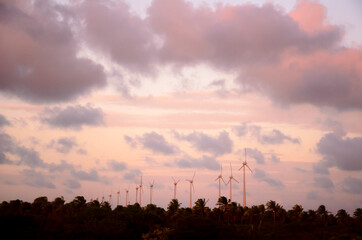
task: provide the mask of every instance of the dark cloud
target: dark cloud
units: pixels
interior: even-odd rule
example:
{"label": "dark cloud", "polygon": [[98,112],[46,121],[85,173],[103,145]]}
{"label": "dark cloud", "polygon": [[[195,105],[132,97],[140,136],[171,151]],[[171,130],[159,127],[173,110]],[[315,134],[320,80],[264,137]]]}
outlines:
{"label": "dark cloud", "polygon": [[47,169],[51,172],[59,172],[70,171],[74,171],[75,168],[74,165],[68,163],[64,160],[60,160],[62,161],[58,164],[56,164],[52,163],[47,165]]}
{"label": "dark cloud", "polygon": [[151,63],[154,62],[156,54],[156,46],[154,40],[154,36],[149,27],[147,22],[131,12],[129,6],[123,2],[107,1],[84,1],[79,7],[79,11],[82,15],[85,27],[83,32],[88,44],[106,56],[110,56],[112,60],[122,66],[137,72],[145,72],[150,71]]}
{"label": "dark cloud", "polygon": [[260,126],[249,124],[251,123],[245,122],[241,124],[243,125],[233,127],[232,130],[237,136],[242,137],[248,134],[249,134],[257,139],[259,143],[264,144],[282,144],[287,141],[292,143],[299,144],[300,140],[297,138],[293,138],[284,134],[280,130],[274,129],[270,132],[264,132]]}
{"label": "dark cloud", "polygon": [[329,191],[332,191],[330,190],[334,189],[334,185],[330,178],[326,177],[314,177],[314,186],[325,189]]}
{"label": "dark cloud", "polygon": [[79,148],[77,151],[78,154],[83,155],[87,155],[88,154],[87,150],[83,149],[84,148]]}
{"label": "dark cloud", "polygon": [[71,189],[77,189],[81,188],[81,184],[79,183],[80,182],[74,179],[69,179],[65,181],[64,180],[63,185]]}
{"label": "dark cloud", "polygon": [[278,157],[274,154],[272,154],[270,160],[275,163],[276,163],[280,162],[280,158]]}
{"label": "dark cloud", "polygon": [[271,186],[277,187],[280,188],[284,188],[284,186],[283,182],[280,181],[272,178],[265,172],[263,170],[255,168],[253,173],[253,177],[260,181],[265,182]]}
{"label": "dark cloud", "polygon": [[128,170],[124,175],[123,173],[123,179],[131,181],[138,180],[138,177],[140,177],[142,173],[140,170],[136,169],[130,169],[132,170]]}
{"label": "dark cloud", "polygon": [[265,159],[263,153],[257,149],[246,148],[246,154],[247,158],[251,158],[255,159],[258,164],[263,164],[265,163]]}
{"label": "dark cloud", "polygon": [[285,142],[283,141],[289,141],[289,142],[298,144],[300,143],[299,139],[289,137],[278,130],[274,129],[273,129],[271,133],[262,135],[260,136],[259,141],[263,144],[281,144]]}
{"label": "dark cloud", "polygon": [[126,169],[127,169],[127,163],[123,162],[120,162],[115,160],[112,160],[108,161],[108,164],[111,170],[118,172],[122,171]]}
{"label": "dark cloud", "polygon": [[170,155],[174,154],[178,151],[177,147],[167,142],[163,135],[157,133],[153,131],[152,132],[143,134],[142,136],[138,136],[134,138],[130,137],[126,135],[124,137],[125,141],[133,148],[136,148],[140,144],[143,148],[148,149],[155,153],[161,153],[165,155]]}
{"label": "dark cloud", "polygon": [[231,153],[233,148],[233,142],[226,131],[221,131],[218,136],[210,136],[201,132],[194,132],[190,134],[186,135],[182,135],[177,133],[175,133],[176,138],[190,142],[194,148],[200,151],[207,152],[211,153],[217,156],[229,153]]}
{"label": "dark cloud", "polygon": [[73,170],[72,169],[71,174],[76,178],[80,180],[91,181],[99,181],[100,179],[100,178],[97,171],[94,169],[92,169],[88,172],[84,171],[80,170],[81,171]]}
{"label": "dark cloud", "polygon": [[[0,90],[4,93],[10,93],[20,98],[38,103],[43,103],[65,101],[73,99],[80,95],[90,92],[92,89],[101,87],[106,84],[106,79],[102,67],[87,59],[78,56],[79,44],[78,40],[72,30],[75,29],[70,9],[64,5],[58,5],[53,1],[0,1],[0,34],[2,37],[0,48],[1,61],[0,62]],[[28,11],[24,9],[32,9]]]}
{"label": "dark cloud", "polygon": [[318,193],[314,191],[309,191],[306,196],[307,199],[312,200],[317,200],[318,198]]}
{"label": "dark cloud", "polygon": [[183,168],[192,168],[205,169],[216,170],[220,169],[220,165],[216,158],[215,157],[207,156],[204,155],[200,158],[193,158],[189,156],[183,156],[185,157],[175,159],[174,162],[178,167]]}
{"label": "dark cloud", "polygon": [[345,178],[342,184],[342,187],[343,191],[353,194],[362,194],[362,178],[346,177],[348,178]]}
{"label": "dark cloud", "polygon": [[104,124],[104,115],[103,111],[99,108],[94,108],[90,103],[85,106],[79,105],[69,106],[65,108],[53,107],[55,108],[47,108],[40,114],[40,118],[42,122],[48,124],[53,127],[68,129],[79,130],[84,126],[98,126]]}
{"label": "dark cloud", "polygon": [[0,115],[0,129],[2,127],[11,125],[9,121],[1,114]]}
{"label": "dark cloud", "polygon": [[56,140],[52,140],[48,147],[53,148],[55,148],[57,152],[63,153],[65,154],[70,152],[74,147],[78,145],[75,139],[73,138],[61,137],[63,138],[59,138]]}
{"label": "dark cloud", "polygon": [[46,188],[54,189],[57,187],[48,179],[51,178],[44,175],[40,172],[37,172],[31,169],[26,169],[21,172],[23,178],[23,182],[27,185],[35,187]]}
{"label": "dark cloud", "polygon": [[362,138],[358,137],[354,138],[344,137],[337,135],[333,133],[328,133],[321,138],[317,145],[317,151],[323,156],[323,160],[318,163],[318,165],[325,168],[336,167],[342,170],[349,171],[362,171],[362,163],[361,159],[362,153]]}

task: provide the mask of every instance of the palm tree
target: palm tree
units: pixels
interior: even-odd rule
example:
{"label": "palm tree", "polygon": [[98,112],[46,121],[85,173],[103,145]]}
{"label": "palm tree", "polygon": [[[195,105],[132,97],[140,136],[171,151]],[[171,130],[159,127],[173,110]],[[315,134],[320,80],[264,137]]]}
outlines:
{"label": "palm tree", "polygon": [[168,205],[167,209],[168,213],[170,216],[174,216],[178,211],[180,207],[181,204],[179,203],[177,199],[172,199]]}
{"label": "palm tree", "polygon": [[299,221],[301,216],[303,212],[303,207],[300,205],[297,204],[293,206],[292,210],[295,217],[297,221]]}
{"label": "palm tree", "polygon": [[279,206],[280,205],[275,202],[276,201],[271,200],[267,202],[266,205],[268,211],[272,211],[273,213],[273,220],[275,224],[276,218],[276,214],[278,210]]}
{"label": "palm tree", "polygon": [[358,208],[355,210],[353,215],[357,222],[362,222],[362,208]]}
{"label": "palm tree", "polygon": [[195,212],[202,215],[203,216],[205,216],[206,203],[208,202],[203,198],[202,200],[201,198],[199,199],[195,202],[195,204],[194,208],[193,208]]}
{"label": "palm tree", "polygon": [[339,210],[338,211],[336,215],[337,221],[339,224],[342,223],[346,223],[350,217],[348,213],[345,211],[347,210],[341,209]]}
{"label": "palm tree", "polygon": [[326,224],[326,218],[328,215],[328,213],[325,206],[324,205],[320,205],[317,210],[317,214],[322,220],[323,224]]}

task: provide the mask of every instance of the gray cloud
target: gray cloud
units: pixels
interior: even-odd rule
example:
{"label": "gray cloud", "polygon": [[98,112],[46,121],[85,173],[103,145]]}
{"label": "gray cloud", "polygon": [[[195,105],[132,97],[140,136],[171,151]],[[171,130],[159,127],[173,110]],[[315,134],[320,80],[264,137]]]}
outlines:
{"label": "gray cloud", "polygon": [[194,148],[200,151],[207,152],[211,153],[217,156],[229,153],[231,153],[233,148],[233,142],[230,138],[228,133],[225,131],[221,131],[218,136],[210,136],[201,132],[194,132],[190,134],[186,135],[182,135],[177,133],[175,133],[175,135],[178,139],[187,141],[191,143]]}
{"label": "gray cloud", "polygon": [[285,142],[283,141],[288,141],[292,143],[298,144],[300,143],[299,139],[295,138],[292,138],[286,135],[279,131],[280,130],[273,129],[271,133],[263,135],[261,135],[259,141],[263,144],[281,144]]}
{"label": "gray cloud", "polygon": [[92,169],[88,172],[84,171],[80,170],[81,171],[72,170],[71,173],[74,177],[80,180],[91,181],[96,181],[100,180],[100,178],[97,171],[94,169]]}
{"label": "gray cloud", "polygon": [[130,137],[126,135],[124,137],[125,141],[133,148],[138,147],[136,146],[141,145],[143,148],[148,149],[155,153],[161,153],[167,155],[171,155],[177,152],[178,148],[175,146],[167,142],[163,135],[157,133],[153,131],[152,132],[143,134],[142,136],[138,136],[134,138]]}
{"label": "gray cloud", "polygon": [[328,133],[322,137],[317,145],[317,151],[324,157],[319,163],[320,166],[325,168],[336,167],[342,170],[349,171],[358,171],[362,170],[362,163],[361,159],[362,153],[362,138],[359,137],[353,138],[346,137],[344,138],[339,135],[332,133]]}
{"label": "gray cloud", "polygon": [[342,187],[343,191],[353,194],[362,194],[362,179],[360,178],[348,177],[346,178],[345,178],[342,184]]}
{"label": "gray cloud", "polygon": [[81,188],[81,184],[79,183],[80,182],[74,179],[69,179],[65,181],[64,180],[63,185],[71,189],[77,189]]}
{"label": "gray cloud", "polygon": [[63,138],[59,138],[56,140],[53,139],[49,145],[48,146],[48,147],[53,148],[55,148],[57,152],[63,153],[65,154],[70,152],[73,148],[73,147],[77,146],[77,143],[75,139],[73,138],[61,137]]}
{"label": "gray cloud", "polygon": [[12,124],[1,114],[0,115],[0,127],[8,126]]}
{"label": "gray cloud", "polygon": [[128,170],[124,175],[123,173],[123,179],[131,181],[136,180],[138,180],[138,177],[141,176],[142,172],[140,170],[136,169],[130,169],[132,170]]}
{"label": "gray cloud", "polygon": [[46,188],[54,189],[57,187],[48,179],[50,178],[44,175],[40,172],[37,172],[31,169],[26,169],[21,172],[23,178],[23,182],[27,185],[35,187]]}
{"label": "gray cloud", "polygon": [[193,158],[189,156],[183,156],[185,157],[175,159],[174,162],[178,167],[183,168],[194,168],[205,169],[216,170],[220,169],[220,165],[216,158],[215,157],[207,156],[204,155],[200,158]]}
{"label": "gray cloud", "polygon": [[104,115],[103,111],[99,108],[94,108],[90,103],[85,106],[77,105],[73,106],[69,106],[63,109],[58,107],[51,108],[47,108],[40,114],[40,118],[42,122],[48,124],[53,127],[68,129],[79,130],[84,126],[98,126],[104,124]]}
{"label": "gray cloud", "polygon": [[280,130],[274,129],[270,132],[264,132],[260,126],[250,124],[247,122],[243,122],[242,125],[236,126],[233,127],[232,130],[237,136],[241,137],[245,136],[249,134],[257,139],[259,143],[264,144],[282,144],[287,141],[291,143],[298,144],[300,144],[300,140],[297,138],[293,138],[284,134]]}
{"label": "gray cloud", "polygon": [[246,148],[246,152],[247,158],[251,158],[255,159],[258,164],[263,164],[265,163],[265,159],[263,153],[261,152],[257,149]]}
{"label": "gray cloud", "polygon": [[47,169],[51,172],[59,172],[70,171],[74,171],[75,168],[74,165],[68,163],[64,160],[60,160],[62,161],[58,164],[50,163],[52,164],[47,164]]}
{"label": "gray cloud", "polygon": [[83,149],[84,148],[79,148],[77,151],[78,154],[83,155],[87,155],[88,154],[87,150]]}
{"label": "gray cloud", "polygon": [[121,162],[114,160],[110,160],[109,162],[108,160],[108,165],[111,169],[112,170],[117,172],[122,171],[128,168],[127,163],[123,162]]}
{"label": "gray cloud", "polygon": [[271,186],[277,187],[280,188],[284,188],[284,186],[283,182],[280,181],[272,178],[265,172],[263,170],[256,168],[254,170],[253,177],[260,181],[265,182]]}
{"label": "gray cloud", "polygon": [[275,163],[276,163],[280,162],[280,158],[278,157],[274,154],[272,154],[270,160]]}
{"label": "gray cloud", "polygon": [[332,191],[330,190],[334,189],[334,185],[330,178],[326,177],[322,177],[324,176],[320,177],[314,177],[314,186],[325,189],[329,191]]}
{"label": "gray cloud", "polygon": [[[58,5],[52,1],[35,1],[29,2],[25,1],[1,1],[0,6],[1,17],[0,22],[2,41],[0,48],[1,59],[0,64],[2,71],[0,75],[0,91],[13,94],[22,99],[38,103],[43,103],[65,101],[73,99],[80,95],[90,92],[92,89],[101,87],[106,84],[106,79],[102,67],[87,59],[78,56],[78,40],[72,30],[74,26],[72,19],[71,11],[64,5]],[[31,9],[31,11],[26,11],[23,9]]]}
{"label": "gray cloud", "polygon": [[307,199],[312,200],[317,200],[318,198],[318,193],[314,191],[309,191],[306,196]]}

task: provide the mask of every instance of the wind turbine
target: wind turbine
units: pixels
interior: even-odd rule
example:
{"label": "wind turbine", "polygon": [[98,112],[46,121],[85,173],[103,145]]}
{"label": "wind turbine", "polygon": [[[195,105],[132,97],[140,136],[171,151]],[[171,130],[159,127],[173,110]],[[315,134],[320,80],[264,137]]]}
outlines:
{"label": "wind turbine", "polygon": [[139,186],[140,194],[140,202],[139,203],[141,207],[141,195],[143,191],[142,179],[142,175],[141,177],[141,182]]}
{"label": "wind turbine", "polygon": [[112,190],[109,196],[109,204],[111,207],[112,204]]}
{"label": "wind turbine", "polygon": [[119,189],[117,193],[117,206],[119,206],[120,194],[120,186]]}
{"label": "wind turbine", "polygon": [[245,159],[242,166],[239,170],[241,170],[243,167],[243,206],[245,209],[246,203],[246,187],[245,174],[245,170],[246,166],[252,173],[252,171],[248,165],[246,161],[246,147],[245,149]]}
{"label": "wind turbine", "polygon": [[138,203],[138,191],[139,187],[140,186],[136,185],[136,203]]}
{"label": "wind turbine", "polygon": [[176,199],[176,191],[177,185],[180,180],[180,178],[177,182],[172,176],[172,178],[174,182],[174,198],[172,199]]}
{"label": "wind turbine", "polygon": [[235,182],[240,183],[233,177],[232,173],[232,169],[231,162],[230,162],[231,176],[230,174],[229,180],[227,184],[230,184],[230,203],[232,203],[232,180],[237,181]]}
{"label": "wind turbine", "polygon": [[190,182],[190,208],[192,208],[192,189],[194,192],[194,187],[193,183],[194,177],[196,172],[194,172],[194,174],[191,180],[185,180],[189,182]]}
{"label": "wind turbine", "polygon": [[152,204],[152,198],[154,183],[154,179],[152,183],[150,183],[150,204]]}
{"label": "wind turbine", "polygon": [[222,176],[222,166],[221,164],[221,168],[219,176],[215,179],[216,180],[214,181],[219,180],[219,200],[221,196],[221,185],[220,187],[221,183],[221,179],[224,183],[225,184],[226,184]]}
{"label": "wind turbine", "polygon": [[126,203],[125,205],[127,208],[128,204],[128,200],[129,186],[128,189],[125,189],[126,193]]}

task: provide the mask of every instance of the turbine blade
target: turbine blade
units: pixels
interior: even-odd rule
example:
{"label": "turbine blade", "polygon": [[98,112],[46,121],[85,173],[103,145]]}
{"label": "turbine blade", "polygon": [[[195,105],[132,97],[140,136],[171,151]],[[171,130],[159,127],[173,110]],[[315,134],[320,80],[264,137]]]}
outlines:
{"label": "turbine blade", "polygon": [[176,182],[174,178],[172,176],[173,181]]}
{"label": "turbine blade", "polygon": [[244,166],[243,164],[243,166],[239,168],[239,172]]}
{"label": "turbine blade", "polygon": [[252,172],[251,168],[246,164],[245,167],[246,165],[251,172]]}
{"label": "turbine blade", "polygon": [[193,176],[192,179],[193,180],[195,176],[196,171],[195,171]]}
{"label": "turbine blade", "polygon": [[193,183],[191,183],[193,191],[194,193],[195,191]]}
{"label": "turbine blade", "polygon": [[181,179],[180,179],[175,183],[177,184]]}
{"label": "turbine blade", "polygon": [[223,178],[221,176],[221,178],[225,185],[226,185],[226,184]]}
{"label": "turbine blade", "polygon": [[231,178],[238,183],[239,183],[235,178]]}
{"label": "turbine blade", "polygon": [[215,181],[219,179],[221,177],[217,177],[215,180]]}

